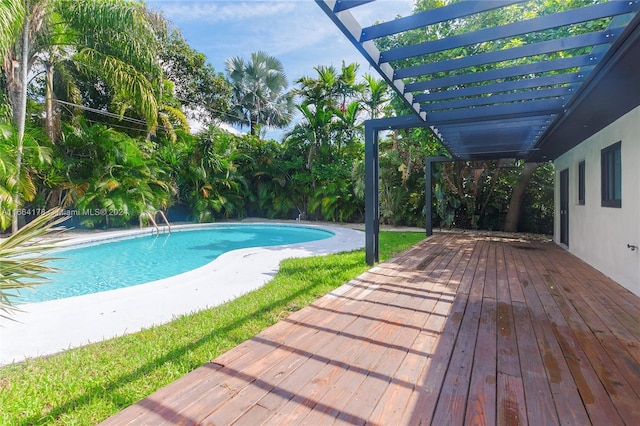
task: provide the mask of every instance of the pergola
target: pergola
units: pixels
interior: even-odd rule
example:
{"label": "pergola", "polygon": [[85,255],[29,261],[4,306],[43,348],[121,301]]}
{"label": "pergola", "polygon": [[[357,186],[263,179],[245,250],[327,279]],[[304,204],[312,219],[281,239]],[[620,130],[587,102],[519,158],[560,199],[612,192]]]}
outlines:
{"label": "pergola", "polygon": [[[450,157],[427,159],[427,200],[431,200],[430,161],[483,160],[505,158],[517,158],[536,162],[553,160],[640,104],[640,4],[638,0],[584,1],[587,5],[552,13],[529,16],[539,0],[464,0],[385,22],[363,23],[356,16],[374,16],[385,7],[385,1],[365,0],[315,0],[322,9],[379,74],[405,102],[413,113],[405,116],[366,120],[365,125],[365,186],[366,261],[371,265],[379,260],[378,135],[379,131],[405,128],[430,127],[450,153]],[[457,29],[446,35],[425,40],[420,34],[439,25]],[[511,21],[496,23],[489,17],[498,10],[516,18]],[[464,22],[482,23],[466,33]],[[396,35],[414,31],[418,36],[399,39]],[[427,234],[431,232],[431,211],[427,208]],[[459,48],[472,53],[461,56]],[[419,40],[409,45],[403,40]]]}

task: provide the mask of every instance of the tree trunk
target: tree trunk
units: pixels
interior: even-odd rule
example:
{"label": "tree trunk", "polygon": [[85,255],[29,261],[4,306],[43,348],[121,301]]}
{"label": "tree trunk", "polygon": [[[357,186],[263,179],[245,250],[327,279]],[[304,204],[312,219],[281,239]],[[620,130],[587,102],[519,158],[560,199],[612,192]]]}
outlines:
{"label": "tree trunk", "polygon": [[516,232],[518,228],[518,223],[523,196],[530,180],[534,173],[541,164],[542,163],[525,163],[518,182],[514,188],[511,197],[509,206],[505,220],[504,227],[504,232]]}
{"label": "tree trunk", "polygon": [[49,140],[55,144],[57,139],[57,135],[55,123],[55,116],[53,102],[53,86],[54,68],[51,62],[47,65],[46,74],[46,81],[45,104],[45,130]]}
{"label": "tree trunk", "polygon": [[25,130],[26,118],[27,90],[29,46],[29,19],[27,18],[24,23],[22,33],[22,37],[20,65],[20,95],[18,101],[13,110],[14,119],[17,129],[16,171],[16,182],[18,185],[15,189],[13,194],[14,208],[12,216],[12,234],[18,231],[18,210],[20,202],[19,186],[21,173],[23,149],[23,143]]}

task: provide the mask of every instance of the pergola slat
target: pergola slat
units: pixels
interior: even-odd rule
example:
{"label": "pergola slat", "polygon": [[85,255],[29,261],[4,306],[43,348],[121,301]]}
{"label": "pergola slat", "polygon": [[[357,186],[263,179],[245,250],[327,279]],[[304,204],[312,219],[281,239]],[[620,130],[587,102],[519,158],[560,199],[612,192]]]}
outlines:
{"label": "pergola slat", "polygon": [[452,36],[382,52],[380,62],[389,62],[458,48],[471,45],[503,39],[580,23],[628,13],[637,11],[640,6],[637,2],[623,2],[615,1],[552,14],[500,26],[488,28],[468,33]]}
{"label": "pergola slat", "polygon": [[473,67],[534,56],[610,43],[621,34],[622,27],[609,30],[585,34],[577,36],[558,39],[491,52],[478,54],[450,60],[425,63],[420,65],[396,70],[394,75],[395,79],[401,79]]}
{"label": "pergola slat", "polygon": [[481,86],[475,86],[452,90],[448,90],[417,95],[413,96],[416,102],[434,101],[472,96],[483,95],[502,92],[535,88],[549,86],[568,84],[584,79],[584,73],[576,72],[578,73],[568,73],[520,80]]}
{"label": "pergola slat", "polygon": [[458,19],[475,14],[492,10],[518,3],[521,3],[527,0],[487,0],[483,1],[471,0],[466,0],[428,11],[363,28],[360,42],[371,40],[430,25],[454,19]]}
{"label": "pergola slat", "polygon": [[481,121],[487,119],[501,119],[505,120],[533,115],[556,114],[562,111],[562,100],[554,99],[550,100],[540,100],[528,102],[515,103],[463,109],[447,111],[438,111],[427,114],[427,124],[432,123],[452,124],[457,123],[466,123],[476,121]]}
{"label": "pergola slat", "polygon": [[567,85],[563,87],[538,90],[530,90],[504,94],[460,99],[460,100],[437,102],[422,105],[422,109],[428,114],[432,111],[473,107],[477,106],[495,104],[515,102],[554,97],[561,97],[570,95],[573,89]]}
{"label": "pergola slat", "polygon": [[522,65],[465,74],[444,78],[427,80],[420,83],[420,90],[429,90],[439,88],[472,84],[487,81],[492,81],[548,72],[584,67],[594,64],[596,59],[595,55],[590,54],[567,58],[538,62]]}

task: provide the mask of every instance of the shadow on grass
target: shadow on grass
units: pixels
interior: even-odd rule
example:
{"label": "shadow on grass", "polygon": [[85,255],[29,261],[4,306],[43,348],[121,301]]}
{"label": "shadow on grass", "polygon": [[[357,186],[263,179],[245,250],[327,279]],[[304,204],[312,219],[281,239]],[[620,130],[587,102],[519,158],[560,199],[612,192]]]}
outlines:
{"label": "shadow on grass", "polygon": [[[287,308],[289,303],[321,286],[323,282],[322,276],[328,272],[325,265],[320,264],[310,268],[304,268],[305,275],[315,277],[306,286],[247,314],[225,326],[217,329],[188,344],[172,350],[164,355],[146,363],[129,373],[116,378],[109,383],[97,385],[88,389],[83,394],[52,408],[44,417],[39,415],[30,417],[20,422],[21,425],[44,424],[63,415],[77,410],[81,407],[89,404],[97,398],[109,398],[120,410],[139,400],[139,396],[131,397],[120,396],[120,388],[160,369],[167,363],[180,359],[195,348],[200,347],[220,336],[233,335],[235,330],[239,329],[248,322],[261,318],[266,314],[272,312],[276,314]],[[340,264],[341,269],[349,269],[361,266],[364,259],[357,257]],[[235,338],[233,345],[237,345],[254,336],[248,335]],[[249,294],[268,288],[269,284]],[[265,328],[276,322],[265,325]],[[232,347],[222,349],[226,351]],[[319,270],[315,274],[313,270]],[[150,393],[157,389],[151,389]]]}

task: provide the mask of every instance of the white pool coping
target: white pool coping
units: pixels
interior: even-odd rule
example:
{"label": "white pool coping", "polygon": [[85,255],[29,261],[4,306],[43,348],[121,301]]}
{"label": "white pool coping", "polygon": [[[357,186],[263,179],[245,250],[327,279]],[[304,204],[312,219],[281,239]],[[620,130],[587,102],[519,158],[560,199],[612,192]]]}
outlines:
{"label": "white pool coping", "polygon": [[[280,261],[286,258],[305,257],[355,250],[364,247],[364,232],[336,226],[305,226],[331,231],[335,236],[322,240],[289,245],[235,250],[223,254],[209,264],[176,276],[121,289],[51,301],[19,305],[23,311],[12,317],[15,321],[0,318],[0,366],[22,361],[28,358],[50,355],[72,348],[139,331],[146,328],[168,322],[180,316],[216,306],[262,286],[277,273]],[[122,231],[90,234],[71,238],[65,244],[76,244],[149,233],[149,229],[140,231]],[[173,226],[173,229],[193,227],[193,225]]]}

